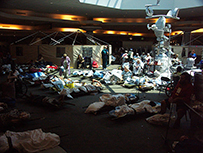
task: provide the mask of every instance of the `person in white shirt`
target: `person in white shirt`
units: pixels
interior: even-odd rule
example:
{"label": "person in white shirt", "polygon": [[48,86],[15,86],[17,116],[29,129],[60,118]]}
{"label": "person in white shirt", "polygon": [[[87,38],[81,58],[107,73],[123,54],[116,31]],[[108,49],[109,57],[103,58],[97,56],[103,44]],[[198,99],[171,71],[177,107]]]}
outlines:
{"label": "person in white shirt", "polygon": [[144,60],[144,73],[147,73],[149,71],[151,63],[152,63],[152,56],[151,58],[150,53],[147,53],[147,54]]}
{"label": "person in white shirt", "polygon": [[132,48],[131,48],[128,53],[128,59],[130,59],[128,60],[133,59],[133,57],[134,53]]}
{"label": "person in white shirt", "polygon": [[185,67],[186,70],[190,70],[190,69],[194,68],[194,66],[196,58],[193,58],[190,54],[189,57],[187,59]]}
{"label": "person in white shirt", "polygon": [[133,58],[133,62],[135,63],[137,59],[141,59],[141,56],[140,58],[139,53],[136,53]]}
{"label": "person in white shirt", "polygon": [[151,58],[150,53],[147,53],[147,56],[145,58],[146,63],[149,64],[150,64],[152,60],[152,56]]}
{"label": "person in white shirt", "polygon": [[128,51],[126,49],[125,52],[121,55],[122,65],[124,63],[127,58],[128,60]]}
{"label": "person in white shirt", "polygon": [[130,67],[130,64],[128,59],[127,57],[122,65],[121,69],[122,69],[123,71],[125,66]]}
{"label": "person in white shirt", "polygon": [[137,59],[135,63],[133,65],[133,74],[136,75],[141,75],[144,65],[144,63],[139,59]]}

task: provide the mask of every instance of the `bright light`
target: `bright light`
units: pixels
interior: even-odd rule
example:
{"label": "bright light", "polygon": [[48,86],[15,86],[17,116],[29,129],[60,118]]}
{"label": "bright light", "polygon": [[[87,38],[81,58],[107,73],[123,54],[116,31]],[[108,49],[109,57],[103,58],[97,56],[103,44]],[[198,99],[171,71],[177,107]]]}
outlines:
{"label": "bright light", "polygon": [[183,31],[174,31],[170,34],[173,35],[175,35],[183,33]]}
{"label": "bright light", "polygon": [[31,30],[33,29],[29,26],[18,25],[8,24],[0,24],[0,29],[5,29],[10,30],[8,29],[13,30]]}
{"label": "bright light", "polygon": [[200,28],[200,29],[192,31],[191,33],[203,33],[203,28]]}
{"label": "bright light", "polygon": [[123,35],[127,35],[129,33],[125,32],[120,32],[117,34]]}
{"label": "bright light", "polygon": [[106,31],[107,34],[115,34],[115,31]]}
{"label": "bright light", "polygon": [[76,31],[80,32],[84,32],[86,31],[76,28],[60,28],[59,30],[63,32],[78,32]]}
{"label": "bright light", "polygon": [[104,23],[109,21],[109,19],[107,18],[95,18],[92,20],[97,21],[99,21]]}
{"label": "bright light", "polygon": [[132,36],[142,36],[144,34],[138,33],[133,33]]}
{"label": "bright light", "polygon": [[93,18],[94,21],[99,21],[105,23],[109,22],[113,22],[117,23],[115,22],[122,23],[124,22],[129,23],[134,23],[132,22],[139,23],[144,23],[147,21],[145,19],[139,18],[134,19],[136,18]]}
{"label": "bright light", "polygon": [[126,32],[124,31],[107,31],[99,30],[95,30],[94,33],[108,34],[121,35],[125,35],[138,36],[143,36],[143,34],[141,33],[131,33],[127,31]]}
{"label": "bright light", "polygon": [[72,15],[60,14],[54,14],[50,16],[53,17],[51,18],[58,19],[66,20],[77,21],[81,21],[87,19],[85,17]]}
{"label": "bright light", "polygon": [[16,30],[20,30],[20,28],[12,26],[13,27],[7,26],[0,26],[0,29],[7,29]]}

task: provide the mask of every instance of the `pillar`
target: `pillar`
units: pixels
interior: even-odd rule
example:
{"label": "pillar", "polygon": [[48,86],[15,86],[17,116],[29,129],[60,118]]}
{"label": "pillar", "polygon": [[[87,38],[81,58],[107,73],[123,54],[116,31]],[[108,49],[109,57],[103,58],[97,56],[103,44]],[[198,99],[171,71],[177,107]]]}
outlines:
{"label": "pillar", "polygon": [[190,45],[191,37],[191,31],[185,31],[182,39],[182,46],[185,46]]}

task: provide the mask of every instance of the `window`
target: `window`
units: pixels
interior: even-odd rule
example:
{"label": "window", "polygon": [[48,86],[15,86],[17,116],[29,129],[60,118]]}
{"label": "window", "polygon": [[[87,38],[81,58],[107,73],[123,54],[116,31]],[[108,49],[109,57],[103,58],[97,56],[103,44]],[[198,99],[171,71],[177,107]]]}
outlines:
{"label": "window", "polygon": [[16,56],[23,56],[23,47],[16,47]]}
{"label": "window", "polygon": [[65,47],[57,47],[56,50],[56,57],[62,57],[65,52]]}
{"label": "window", "polygon": [[82,49],[83,53],[83,57],[92,57],[92,47],[83,47]]}

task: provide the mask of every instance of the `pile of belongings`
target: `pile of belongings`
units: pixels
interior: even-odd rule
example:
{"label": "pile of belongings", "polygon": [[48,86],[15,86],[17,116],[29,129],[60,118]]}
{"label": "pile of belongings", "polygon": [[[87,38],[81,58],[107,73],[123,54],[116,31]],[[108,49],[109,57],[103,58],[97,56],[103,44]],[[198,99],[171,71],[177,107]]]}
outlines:
{"label": "pile of belongings", "polygon": [[83,82],[80,82],[76,80],[75,81],[69,78],[67,79],[63,79],[56,76],[54,76],[50,78],[50,83],[42,83],[41,88],[50,88],[57,92],[58,92],[59,95],[64,95],[68,97],[69,98],[74,98],[76,96],[87,94],[96,93],[101,92],[99,91],[103,89],[102,88],[98,86],[91,84],[87,84]]}
{"label": "pile of belongings", "polygon": [[125,95],[121,94],[112,95],[110,94],[103,94],[103,95],[99,97],[99,101],[97,102],[95,102],[89,105],[87,109],[86,108],[85,113],[92,113],[96,114],[99,110],[105,106],[109,106],[114,107],[126,104]]}
{"label": "pile of belongings", "polygon": [[5,113],[1,113],[0,116],[0,125],[5,126],[7,126],[20,123],[21,122],[26,121],[30,119],[30,113],[16,109],[14,109]]}
{"label": "pile of belongings", "polygon": [[1,113],[7,110],[8,109],[8,105],[6,103],[2,102],[0,102],[0,113]]}
{"label": "pile of belongings", "polygon": [[50,73],[55,71],[58,70],[58,66],[56,65],[47,65],[45,71],[46,73]]}
{"label": "pile of belongings", "polygon": [[113,71],[105,71],[81,70],[77,70],[72,73],[74,77],[75,76],[82,76],[86,78],[91,77],[97,79],[101,81],[101,83],[110,85],[117,84],[123,84],[123,87],[129,87],[127,88],[137,87],[137,89],[142,91],[146,91],[150,90],[155,89],[160,85],[161,85],[161,77],[164,76],[168,76],[168,74],[162,73],[161,74],[156,70],[154,73],[154,77],[144,76],[139,77],[137,76],[133,76],[133,77],[128,79],[124,82],[122,79],[122,70],[116,69],[111,70]]}
{"label": "pile of belongings", "polygon": [[77,70],[73,72],[72,75],[75,76],[84,76],[82,77],[87,78],[92,77],[94,72],[91,70],[82,70],[84,71],[80,70]]}
{"label": "pile of belongings", "polygon": [[[138,103],[135,102],[140,98],[133,94],[118,94],[114,95],[108,94],[103,94],[103,95],[99,97],[99,101],[98,102],[94,102],[88,106],[86,110],[85,109],[85,113],[93,113],[95,114],[105,106],[110,106],[116,109],[114,109],[109,112],[110,115],[117,118],[126,116],[132,114],[130,115],[138,114],[146,112],[152,113],[156,113],[160,111],[161,109],[161,104],[157,102],[155,102],[148,100],[144,100]],[[131,103],[134,102],[136,103]]]}
{"label": "pile of belongings", "polygon": [[44,150],[50,149],[56,147],[60,144],[60,138],[57,134],[51,133],[46,133],[41,130],[43,129],[34,129],[36,130],[32,130],[23,132],[19,132],[7,131],[2,135],[0,137],[0,152],[3,153],[9,151],[22,152],[26,152],[31,153],[38,152]]}
{"label": "pile of belongings", "polygon": [[[169,116],[170,118],[169,114],[165,113],[166,114],[156,114],[147,118],[146,119],[147,122],[155,125],[161,125],[162,126],[167,125],[169,121]],[[171,116],[171,121],[174,122],[175,118],[174,116]]]}
{"label": "pile of belongings", "polygon": [[5,64],[1,66],[2,72],[4,74],[9,73],[11,70],[11,64]]}
{"label": "pile of belongings", "polygon": [[54,98],[56,97],[51,97],[40,95],[34,95],[30,93],[30,95],[27,95],[25,99],[25,101],[30,102],[28,103],[38,104],[44,106],[50,106],[56,108],[60,108],[62,105],[63,104],[62,101],[63,100],[61,96],[59,99]]}
{"label": "pile of belongings", "polygon": [[25,78],[27,82],[28,82],[32,85],[36,84],[40,84],[46,80],[48,76],[43,72],[37,72],[33,73],[25,73],[25,75],[21,77],[24,78]]}
{"label": "pile of belongings", "polygon": [[174,141],[173,145],[172,143],[173,152],[178,153],[202,153],[203,147],[203,137],[202,139],[203,132],[201,131],[196,131],[195,136],[190,138],[190,137],[186,135],[182,135],[179,139],[179,141]]}
{"label": "pile of belongings", "polygon": [[142,102],[127,105],[127,104],[115,107],[115,110],[111,110],[109,113],[110,115],[115,117],[118,118],[123,117],[127,115],[132,115],[139,114],[147,112],[152,113],[157,113],[161,110],[161,106],[160,103],[151,101],[149,100],[145,100],[141,101]]}

